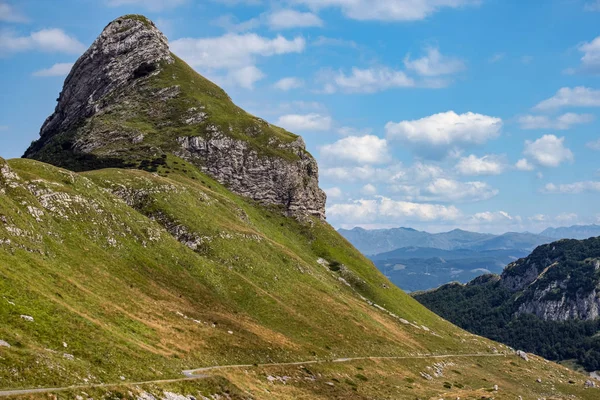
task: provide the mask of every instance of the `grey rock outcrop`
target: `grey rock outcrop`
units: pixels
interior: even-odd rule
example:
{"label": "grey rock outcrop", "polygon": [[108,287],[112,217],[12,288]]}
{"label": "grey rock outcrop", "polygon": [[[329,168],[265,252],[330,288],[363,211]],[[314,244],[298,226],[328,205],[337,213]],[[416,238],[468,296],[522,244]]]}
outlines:
{"label": "grey rock outcrop", "polygon": [[36,150],[45,144],[47,139],[59,132],[66,132],[83,119],[98,113],[103,107],[103,100],[116,89],[122,87],[135,78],[157,72],[161,61],[173,62],[167,39],[155,26],[152,22],[141,16],[125,16],[115,20],[108,25],[90,47],[77,61],[66,79],[54,113],[45,120],[40,132],[40,140],[25,153],[26,157],[34,155]]}
{"label": "grey rock outcrop", "polygon": [[[600,317],[600,297],[596,289],[590,292],[578,294],[574,297],[569,298],[560,287],[560,283],[556,282],[551,285],[542,289],[534,291],[532,299],[520,305],[518,311],[519,314],[535,314],[540,318],[546,320],[564,321],[577,319],[578,320],[592,320]],[[562,294],[559,299],[553,300],[548,299],[545,297],[557,287]]]}
{"label": "grey rock outcrop", "polygon": [[128,15],[112,21],[75,64],[66,80],[54,113],[44,123],[40,132],[40,139],[32,144],[24,156],[77,171],[110,167],[137,167],[145,169],[155,160],[163,163],[169,153],[187,160],[235,193],[252,199],[263,205],[280,207],[285,214],[293,217],[316,216],[325,220],[325,193],[318,187],[318,164],[306,150],[304,141],[299,137],[248,114],[233,104],[224,91],[198,74],[170,52],[167,39],[152,22],[139,15]]}
{"label": "grey rock outcrop", "polygon": [[253,199],[263,204],[272,205],[282,205],[290,215],[314,215],[324,219],[325,195],[318,185],[318,166],[313,157],[305,151],[304,141],[300,138],[287,146],[297,155],[298,160],[292,161],[270,156],[261,156],[244,141],[231,138],[215,130],[209,137],[181,137],[177,139],[182,149],[176,154],[198,165],[204,171],[236,193]]}

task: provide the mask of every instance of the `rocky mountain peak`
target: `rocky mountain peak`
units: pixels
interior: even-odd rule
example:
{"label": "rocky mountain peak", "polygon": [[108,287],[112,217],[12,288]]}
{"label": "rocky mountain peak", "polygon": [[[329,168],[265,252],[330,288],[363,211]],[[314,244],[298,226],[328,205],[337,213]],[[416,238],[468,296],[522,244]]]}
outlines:
{"label": "rocky mountain peak", "polygon": [[40,139],[32,144],[23,156],[78,171],[110,167],[149,168],[153,172],[171,156],[183,159],[228,187],[232,191],[267,205],[282,207],[287,214],[296,216],[313,215],[325,218],[325,195],[318,185],[318,165],[306,149],[302,138],[247,113],[235,105],[223,90],[199,74],[170,52],[167,39],[149,19],[139,15],[127,15],[112,21],[76,63],[66,79],[54,113],[44,123],[40,132]]}
{"label": "rocky mountain peak", "polygon": [[[125,85],[136,77],[153,73],[158,67],[160,61],[172,62],[167,39],[155,25],[143,16],[129,15],[117,19],[108,24],[91,46],[77,61],[66,79],[54,113],[45,121],[40,132],[41,139],[40,145],[46,142],[43,140],[57,132],[68,130],[82,118],[88,117],[99,111],[100,106],[98,102],[117,88]],[[26,156],[34,155],[36,147],[27,150]]]}

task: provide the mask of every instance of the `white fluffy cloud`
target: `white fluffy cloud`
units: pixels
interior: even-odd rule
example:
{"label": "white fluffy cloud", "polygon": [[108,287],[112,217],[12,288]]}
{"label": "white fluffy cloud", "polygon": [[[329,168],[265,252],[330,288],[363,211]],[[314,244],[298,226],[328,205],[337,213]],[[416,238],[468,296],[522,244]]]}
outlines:
{"label": "white fluffy cloud", "polygon": [[463,175],[499,175],[504,171],[506,164],[504,157],[493,155],[487,155],[482,157],[478,157],[474,155],[470,155],[467,157],[462,157],[458,162],[456,166],[457,172]]}
{"label": "white fluffy cloud", "polygon": [[442,9],[447,8],[460,8],[466,6],[479,4],[479,0],[293,0],[297,3],[306,5],[311,8],[316,10],[329,7],[335,7],[340,8],[343,14],[349,18],[357,20],[407,21],[421,20]]}
{"label": "white fluffy cloud", "polygon": [[540,129],[551,129],[564,130],[569,129],[574,125],[588,123],[594,121],[594,116],[590,114],[565,113],[555,118],[541,115],[527,115],[519,117],[518,121],[520,125],[521,129],[529,130]]}
{"label": "white fluffy cloud", "polygon": [[434,180],[424,187],[420,189],[416,199],[423,201],[454,202],[475,202],[490,199],[498,194],[498,190],[493,188],[487,183],[478,181],[470,182],[462,182],[445,178],[439,178]]}
{"label": "white fluffy cloud", "polygon": [[365,184],[361,189],[361,193],[365,195],[370,196],[377,194],[377,189],[374,185],[370,184]]}
{"label": "white fluffy cloud", "polygon": [[338,187],[330,187],[332,188],[328,188],[324,189],[325,192],[329,200],[330,199],[334,199],[342,197],[343,193],[343,191]]}
{"label": "white fluffy cloud", "polygon": [[481,224],[482,223],[486,224],[493,223],[500,223],[518,220],[520,221],[520,217],[513,217],[508,213],[504,211],[491,212],[488,211],[476,213],[469,217],[468,220],[469,223]]}
{"label": "white fluffy cloud", "polygon": [[275,88],[284,91],[300,88],[303,86],[304,82],[300,78],[294,77],[285,77],[276,82],[274,85]]}
{"label": "white fluffy cloud", "polygon": [[295,131],[299,132],[308,131],[325,131],[330,130],[332,124],[332,120],[329,116],[316,113],[312,113],[308,114],[291,114],[280,116],[275,124],[293,132]]}
{"label": "white fluffy cloud", "polygon": [[320,149],[321,160],[327,162],[334,160],[351,162],[359,164],[379,164],[388,162],[390,159],[386,140],[373,135],[367,135],[363,136],[349,136],[341,139],[334,143],[322,146]]}
{"label": "white fluffy cloud", "polygon": [[530,163],[526,158],[525,158],[518,160],[516,164],[515,163],[515,167],[517,170],[526,171],[531,171],[535,169],[535,166]]}
{"label": "white fluffy cloud", "polygon": [[9,4],[5,2],[0,2],[0,21],[5,22],[9,22],[18,23],[27,22],[28,20],[24,15],[17,11],[14,7]]}
{"label": "white fluffy cloud", "polygon": [[75,38],[70,36],[60,29],[44,29],[32,33],[28,36],[18,36],[9,31],[0,32],[0,53],[8,53],[28,51],[34,51],[53,52],[73,54],[79,54],[85,51],[85,46]]}
{"label": "white fluffy cloud", "polygon": [[400,141],[415,146],[419,149],[430,154],[448,151],[452,148],[473,145],[479,145],[499,136],[503,121],[499,118],[468,112],[460,115],[452,111],[436,114],[417,120],[407,120],[396,123],[388,122],[385,127],[388,139]]}
{"label": "white fluffy cloud", "polygon": [[322,177],[333,180],[347,182],[361,182],[380,183],[396,185],[419,183],[427,182],[444,175],[445,171],[440,167],[436,165],[417,162],[408,168],[399,163],[380,168],[374,167],[370,165],[354,166],[339,166],[322,168],[320,171]]}
{"label": "white fluffy cloud", "polygon": [[595,73],[600,73],[600,35],[590,42],[582,44],[578,49],[585,54],[581,57],[581,69],[585,72]]}
{"label": "white fluffy cloud", "polygon": [[290,9],[284,9],[282,10],[278,10],[268,14],[266,17],[267,23],[270,28],[275,30],[296,28],[317,27],[323,26],[323,22],[316,14],[309,12],[302,12]]}
{"label": "white fluffy cloud", "polygon": [[266,26],[270,29],[275,31],[298,28],[321,27],[325,24],[316,14],[309,12],[302,12],[291,9],[281,9],[260,14],[259,16],[245,21],[239,21],[234,15],[224,15],[213,20],[212,24],[220,27],[229,32],[243,32],[255,29],[261,26]]}
{"label": "white fluffy cloud", "polygon": [[280,35],[271,39],[253,33],[243,34],[234,34],[230,33],[219,37],[203,38],[184,38],[173,41],[170,46],[172,50],[192,66],[205,71],[226,70],[229,80],[246,88],[252,88],[254,83],[266,76],[256,66],[257,58],[292,53],[301,53],[305,47],[305,41],[301,36],[290,40]]}
{"label": "white fluffy cloud", "polygon": [[266,38],[253,33],[247,34],[227,34],[219,37],[203,38],[184,38],[173,41],[170,45],[172,51],[182,57],[192,66],[215,69],[224,68],[238,68],[253,64],[256,57],[260,56],[265,57],[290,53],[301,53],[305,47],[305,41],[301,36],[290,40],[280,35],[272,39]]}
{"label": "white fluffy cloud", "polygon": [[553,135],[545,135],[534,141],[527,140],[525,143],[525,149],[523,154],[531,159],[538,164],[545,167],[558,167],[562,162],[571,161],[574,159],[573,153],[564,144],[564,137],[559,138]]}
{"label": "white fluffy cloud", "polygon": [[600,90],[597,90],[581,86],[579,86],[574,88],[564,87],[558,90],[555,95],[537,104],[534,109],[542,111],[546,111],[566,107],[600,107]]}
{"label": "white fluffy cloud", "polygon": [[135,6],[142,7],[148,10],[153,11],[161,11],[165,9],[178,7],[188,2],[188,0],[108,0],[107,4],[112,7],[127,6]]}
{"label": "white fluffy cloud", "polygon": [[394,88],[411,87],[415,86],[414,80],[407,76],[405,72],[391,69],[386,67],[381,67],[362,69],[354,67],[349,75],[341,71],[337,73],[332,77],[332,81],[326,86],[325,91],[331,93],[340,90],[353,93],[372,93]]}
{"label": "white fluffy cloud", "polygon": [[228,75],[229,81],[235,83],[244,88],[248,89],[252,89],[255,83],[265,77],[265,75],[260,69],[253,65],[250,65],[229,71]]}
{"label": "white fluffy cloud", "polygon": [[388,182],[401,167],[395,166],[390,166],[383,168],[378,168],[368,165],[361,166],[341,166],[320,168],[320,173],[321,177],[340,182],[364,182],[368,181],[373,182]]}
{"label": "white fluffy cloud", "polygon": [[68,75],[71,70],[73,63],[58,63],[46,69],[39,70],[33,73],[33,76],[40,77],[51,77],[64,76]]}
{"label": "white fluffy cloud", "polygon": [[582,181],[566,184],[561,184],[557,185],[553,183],[549,183],[545,185],[543,192],[545,193],[568,194],[577,194],[585,192],[600,192],[600,181]]}
{"label": "white fluffy cloud", "polygon": [[378,197],[376,200],[369,200],[361,199],[348,203],[334,204],[327,209],[328,216],[334,219],[345,221],[349,223],[363,223],[374,222],[380,219],[384,219],[389,222],[420,221],[425,221],[442,220],[453,221],[461,217],[461,213],[455,206],[447,206],[436,204],[426,204],[402,201],[396,201],[386,197]]}
{"label": "white fluffy cloud", "polygon": [[425,50],[427,54],[421,58],[419,58],[411,61],[410,54],[405,57],[404,62],[407,69],[413,71],[422,76],[432,77],[436,76],[453,74],[464,70],[466,67],[463,61],[457,58],[444,56],[440,53],[439,48],[431,47]]}

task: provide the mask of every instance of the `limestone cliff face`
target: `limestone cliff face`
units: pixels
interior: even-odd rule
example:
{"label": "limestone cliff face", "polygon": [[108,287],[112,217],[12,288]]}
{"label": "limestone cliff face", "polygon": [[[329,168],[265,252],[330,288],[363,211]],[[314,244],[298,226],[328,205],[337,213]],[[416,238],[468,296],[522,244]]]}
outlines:
{"label": "limestone cliff face", "polygon": [[177,138],[181,148],[176,154],[199,165],[202,170],[228,186],[234,192],[251,198],[265,204],[282,205],[291,215],[316,215],[325,219],[323,207],[325,199],[323,192],[318,186],[318,167],[316,161],[305,150],[304,142],[301,137],[282,147],[294,152],[298,156],[298,161],[291,163],[281,158],[273,157],[262,157],[243,140],[234,140],[215,129],[208,137],[194,136]]}
{"label": "limestone cliff face", "polygon": [[499,282],[503,287],[514,293],[514,308],[516,314],[534,314],[545,320],[552,320],[563,321],[574,319],[586,320],[599,318],[600,312],[600,238],[591,238],[583,241],[571,240],[562,240],[536,248],[531,255],[508,265],[504,271]]}
{"label": "limestone cliff face", "polygon": [[84,170],[108,167],[141,167],[151,161],[170,154],[189,161],[236,193],[254,199],[262,204],[280,206],[289,215],[298,216],[313,215],[325,219],[325,195],[318,185],[318,165],[306,150],[302,138],[248,114],[234,105],[224,91],[198,74],[170,52],[167,39],[152,22],[141,16],[132,15],[119,18],[109,24],[88,50],[78,60],[66,80],[55,111],[42,126],[39,140],[33,143],[24,156],[75,170]]}

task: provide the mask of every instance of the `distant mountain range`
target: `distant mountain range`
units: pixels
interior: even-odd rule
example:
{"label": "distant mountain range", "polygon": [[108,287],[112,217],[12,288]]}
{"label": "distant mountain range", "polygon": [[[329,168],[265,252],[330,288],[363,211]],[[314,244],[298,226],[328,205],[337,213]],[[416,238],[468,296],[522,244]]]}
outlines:
{"label": "distant mountain range", "polygon": [[339,233],[352,243],[360,251],[367,255],[374,255],[406,247],[419,247],[449,250],[461,249],[482,250],[517,249],[530,251],[542,244],[549,243],[557,239],[583,239],[600,236],[600,225],[576,225],[569,227],[549,228],[538,234],[526,232],[521,233],[510,232],[499,235],[471,232],[459,229],[440,233],[431,233],[403,227],[388,229],[367,230],[359,227],[348,230],[339,228]]}
{"label": "distant mountain range", "polygon": [[[401,228],[370,230],[356,227],[350,230],[341,229],[338,231],[358,249],[365,254],[374,255],[405,247],[420,247],[447,250],[466,249],[483,251],[488,250],[500,250],[515,249],[531,251],[539,245],[551,242],[557,238],[539,234],[510,232],[498,235],[479,233],[457,229],[447,232],[434,234],[409,228]],[[568,232],[560,232],[559,235],[568,234]]]}
{"label": "distant mountain range", "polygon": [[557,239],[562,239],[567,238],[580,240],[585,239],[592,237],[596,237],[600,236],[600,225],[576,225],[568,227],[549,228],[541,232],[540,235],[541,235]]}
{"label": "distant mountain range", "polygon": [[564,238],[582,239],[600,235],[600,225],[577,225],[572,227],[549,228],[539,234],[510,232],[499,235],[478,233],[457,229],[447,232],[434,234],[409,228],[401,228],[370,230],[356,228],[349,230],[342,229],[338,231],[358,249],[369,256],[378,268],[398,286],[409,292],[434,288],[453,281],[465,283],[485,273],[501,273],[505,265],[527,255],[538,246]]}

